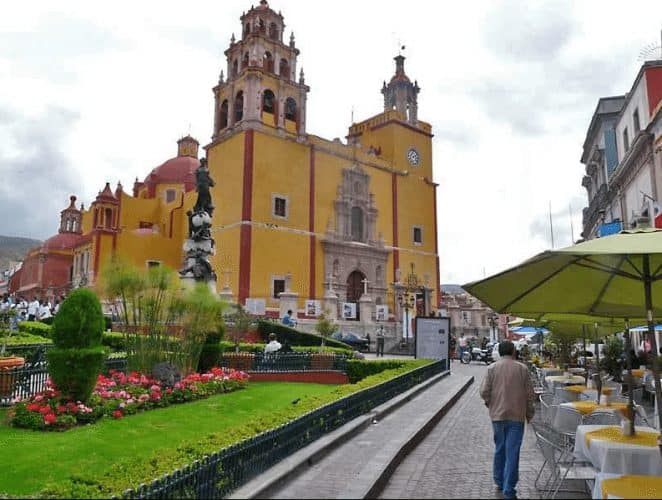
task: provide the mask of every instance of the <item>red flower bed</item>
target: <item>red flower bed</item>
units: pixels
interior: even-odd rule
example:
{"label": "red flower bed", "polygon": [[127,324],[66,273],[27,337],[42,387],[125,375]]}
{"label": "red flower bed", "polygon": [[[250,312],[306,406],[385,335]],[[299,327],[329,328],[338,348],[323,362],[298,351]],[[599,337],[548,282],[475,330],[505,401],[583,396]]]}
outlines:
{"label": "red flower bed", "polygon": [[87,404],[72,400],[57,390],[49,380],[45,391],[34,395],[27,399],[18,401],[8,414],[10,424],[19,427],[48,430],[63,430],[78,425],[91,423],[105,416],[118,419],[138,412],[204,398],[214,394],[218,394],[244,388],[249,376],[244,372],[225,368],[212,368],[209,372],[202,374],[194,373],[187,376],[172,387],[162,388],[158,381],[143,374],[132,372],[127,375],[121,372],[112,371],[109,377],[99,375],[95,389]]}

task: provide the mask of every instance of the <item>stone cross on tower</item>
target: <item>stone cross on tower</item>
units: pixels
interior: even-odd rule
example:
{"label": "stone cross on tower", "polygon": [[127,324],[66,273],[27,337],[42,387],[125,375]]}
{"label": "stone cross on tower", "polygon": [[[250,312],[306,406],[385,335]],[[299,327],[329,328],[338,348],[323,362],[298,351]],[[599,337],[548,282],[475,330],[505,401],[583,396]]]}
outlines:
{"label": "stone cross on tower", "polygon": [[364,278],[361,282],[363,283],[364,287],[364,295],[367,295],[368,293],[368,286],[369,280],[368,282],[367,278]]}

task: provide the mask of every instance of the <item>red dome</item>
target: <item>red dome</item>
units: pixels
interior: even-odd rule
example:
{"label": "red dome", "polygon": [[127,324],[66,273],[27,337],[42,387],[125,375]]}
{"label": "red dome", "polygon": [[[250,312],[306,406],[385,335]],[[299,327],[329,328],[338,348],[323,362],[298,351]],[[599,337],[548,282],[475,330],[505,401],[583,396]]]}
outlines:
{"label": "red dome", "polygon": [[71,249],[79,243],[82,237],[80,234],[74,233],[60,233],[48,239],[42,244],[42,248],[55,250],[62,249]]}
{"label": "red dome", "polygon": [[199,165],[199,159],[188,156],[178,156],[167,161],[153,170],[145,179],[145,184],[152,185],[163,183],[184,183],[187,192],[195,187],[195,172]]}

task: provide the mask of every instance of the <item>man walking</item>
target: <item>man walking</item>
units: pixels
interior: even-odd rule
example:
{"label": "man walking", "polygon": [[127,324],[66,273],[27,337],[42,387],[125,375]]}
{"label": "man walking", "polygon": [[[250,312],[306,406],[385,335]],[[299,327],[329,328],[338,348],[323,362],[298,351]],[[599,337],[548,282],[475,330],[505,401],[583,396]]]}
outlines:
{"label": "man walking", "polygon": [[480,395],[488,408],[493,427],[495,450],[493,465],[493,478],[498,489],[503,491],[504,498],[516,498],[516,487],[518,480],[519,458],[524,430],[524,421],[530,422],[534,413],[534,393],[526,366],[515,360],[515,345],[510,341],[501,341],[498,346],[500,360],[490,366],[480,388]]}
{"label": "man walking", "polygon": [[459,353],[459,359],[462,360],[464,352],[467,350],[468,344],[468,339],[466,338],[466,334],[463,332],[461,336],[458,341]]}
{"label": "man walking", "polygon": [[380,357],[379,356],[383,357],[384,355],[384,348],[385,338],[384,329],[383,325],[380,325],[380,327],[376,334],[377,343],[376,350],[376,357]]}

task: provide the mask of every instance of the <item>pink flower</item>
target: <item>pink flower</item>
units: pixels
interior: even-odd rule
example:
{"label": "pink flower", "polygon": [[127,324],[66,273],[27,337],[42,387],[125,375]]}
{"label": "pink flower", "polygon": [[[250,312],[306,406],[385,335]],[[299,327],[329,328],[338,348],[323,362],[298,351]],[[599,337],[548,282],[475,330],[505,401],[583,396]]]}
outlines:
{"label": "pink flower", "polygon": [[160,386],[159,386],[155,384],[150,387],[150,391],[155,392],[157,392],[161,390]]}
{"label": "pink flower", "polygon": [[113,418],[118,419],[122,418],[123,415],[121,411],[119,410],[115,410],[112,414]]}

